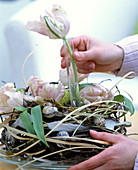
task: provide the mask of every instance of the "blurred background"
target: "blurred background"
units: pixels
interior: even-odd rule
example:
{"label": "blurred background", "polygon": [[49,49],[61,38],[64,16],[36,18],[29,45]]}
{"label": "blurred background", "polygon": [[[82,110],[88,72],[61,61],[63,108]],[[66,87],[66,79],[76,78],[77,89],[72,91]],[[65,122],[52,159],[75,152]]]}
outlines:
{"label": "blurred background", "polygon": [[[24,67],[24,75],[26,80],[31,76],[37,76],[46,81],[58,81],[58,74],[60,67],[60,49],[63,43],[62,40],[50,40],[49,38],[27,30],[24,27],[28,20],[34,20],[39,19],[41,13],[53,3],[58,3],[64,8],[68,15],[71,23],[71,27],[68,36],[69,38],[72,37],[86,34],[94,37],[109,43],[114,43],[118,41],[127,36],[137,33],[138,11],[138,0],[86,0],[84,1],[76,0],[8,0],[0,0],[0,60],[0,86],[3,85],[2,81],[9,82],[15,82],[17,87],[25,87],[24,82],[22,76],[22,67],[24,62],[26,58],[32,51],[36,49],[36,50],[30,57],[27,61]],[[138,90],[137,86],[138,84],[138,79],[137,77],[131,80],[124,80],[118,85],[119,89],[126,91],[131,95],[134,100],[134,104],[136,109],[138,110],[138,102],[137,98]],[[109,78],[113,81],[107,81],[102,84],[110,88],[121,79],[113,75],[102,73],[92,73],[87,81],[92,82],[96,82],[98,83]]]}

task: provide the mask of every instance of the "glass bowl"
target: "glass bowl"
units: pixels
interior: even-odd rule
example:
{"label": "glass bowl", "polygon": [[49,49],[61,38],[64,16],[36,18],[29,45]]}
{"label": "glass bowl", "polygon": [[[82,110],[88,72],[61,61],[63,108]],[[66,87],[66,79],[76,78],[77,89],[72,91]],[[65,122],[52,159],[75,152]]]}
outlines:
{"label": "glass bowl", "polygon": [[[74,165],[73,164],[72,162],[66,163],[61,162],[57,161],[51,161],[47,159],[42,159],[38,161],[36,161],[28,165],[23,168],[22,169],[22,170],[26,170],[34,168],[32,169],[35,170],[45,169],[49,170],[51,169],[54,170],[65,170],[70,167]],[[12,164],[16,165],[20,167],[22,165],[23,165],[28,162],[32,160],[22,160],[21,157],[8,157],[7,158],[6,153],[2,146],[0,148],[0,161],[1,161]],[[75,162],[74,163],[75,165]]]}

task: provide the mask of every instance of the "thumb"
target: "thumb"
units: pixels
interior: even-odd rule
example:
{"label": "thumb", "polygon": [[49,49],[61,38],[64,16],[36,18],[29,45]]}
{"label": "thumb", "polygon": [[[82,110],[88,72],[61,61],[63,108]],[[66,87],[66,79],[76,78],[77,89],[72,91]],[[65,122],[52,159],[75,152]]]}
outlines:
{"label": "thumb", "polygon": [[89,51],[75,51],[73,54],[74,59],[79,62],[82,61],[92,61],[94,58],[93,54],[91,50],[87,50]]}
{"label": "thumb", "polygon": [[111,134],[109,133],[103,132],[99,132],[92,130],[90,130],[90,135],[95,139],[104,141],[108,142],[112,144],[115,144],[119,142],[123,137],[122,135]]}

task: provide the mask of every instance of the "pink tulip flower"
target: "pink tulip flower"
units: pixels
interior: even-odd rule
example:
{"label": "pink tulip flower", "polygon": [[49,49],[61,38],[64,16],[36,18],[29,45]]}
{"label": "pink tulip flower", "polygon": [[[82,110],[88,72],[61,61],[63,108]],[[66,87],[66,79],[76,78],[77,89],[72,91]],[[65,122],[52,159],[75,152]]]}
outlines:
{"label": "pink tulip flower", "polygon": [[81,90],[80,91],[80,97],[84,98],[86,103],[95,102],[93,101],[97,101],[101,100],[99,101],[106,100],[113,100],[114,96],[113,96],[112,92],[107,92],[110,91],[103,86],[99,84],[94,84],[94,86],[87,86]]}
{"label": "pink tulip flower", "polygon": [[70,23],[68,18],[64,10],[58,5],[54,4],[52,9],[48,10],[46,10],[44,15],[42,16],[40,16],[40,21],[29,21],[26,26],[27,29],[37,32],[43,35],[47,36],[52,39],[54,39],[66,37],[67,33],[68,34],[70,27]]}
{"label": "pink tulip flower", "polygon": [[5,85],[0,88],[0,113],[7,112],[9,112],[13,110],[12,107],[23,106],[23,95],[20,91],[16,92],[16,88],[15,88],[13,83],[6,83]]}
{"label": "pink tulip flower", "polygon": [[47,82],[44,82],[37,77],[35,77],[31,76],[28,81],[29,86],[29,90],[34,97],[37,96],[38,96],[44,99],[53,99],[57,101],[60,101],[64,95],[65,94],[65,90],[63,85],[62,84],[62,83],[55,84],[51,84]]}

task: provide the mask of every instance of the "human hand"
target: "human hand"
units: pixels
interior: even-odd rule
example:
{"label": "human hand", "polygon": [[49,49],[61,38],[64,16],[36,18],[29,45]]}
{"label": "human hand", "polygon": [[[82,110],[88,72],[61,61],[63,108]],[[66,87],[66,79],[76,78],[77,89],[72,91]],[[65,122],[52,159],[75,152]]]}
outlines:
{"label": "human hand", "polygon": [[91,130],[90,133],[92,137],[98,140],[102,140],[108,142],[112,144],[113,145],[103,151],[97,155],[87,160],[68,169],[69,170],[132,170],[134,166],[136,155],[138,151],[138,142],[129,138],[125,137],[121,135],[110,134],[105,132],[98,132]]}
{"label": "human hand", "polygon": [[[81,73],[87,74],[93,72],[93,71],[100,72],[114,71],[115,70],[120,69],[120,68],[122,64],[124,55],[123,53],[123,49],[113,44],[109,44],[96,39],[89,36],[81,36],[73,39],[74,50],[73,55],[74,58],[77,66],[77,71]],[[64,45],[61,49],[61,55],[62,59],[61,63],[61,67],[64,68],[66,67],[66,58],[65,60],[66,55],[64,47]],[[72,39],[71,41],[70,39],[70,45],[71,43]],[[69,61],[69,56],[68,59]]]}

